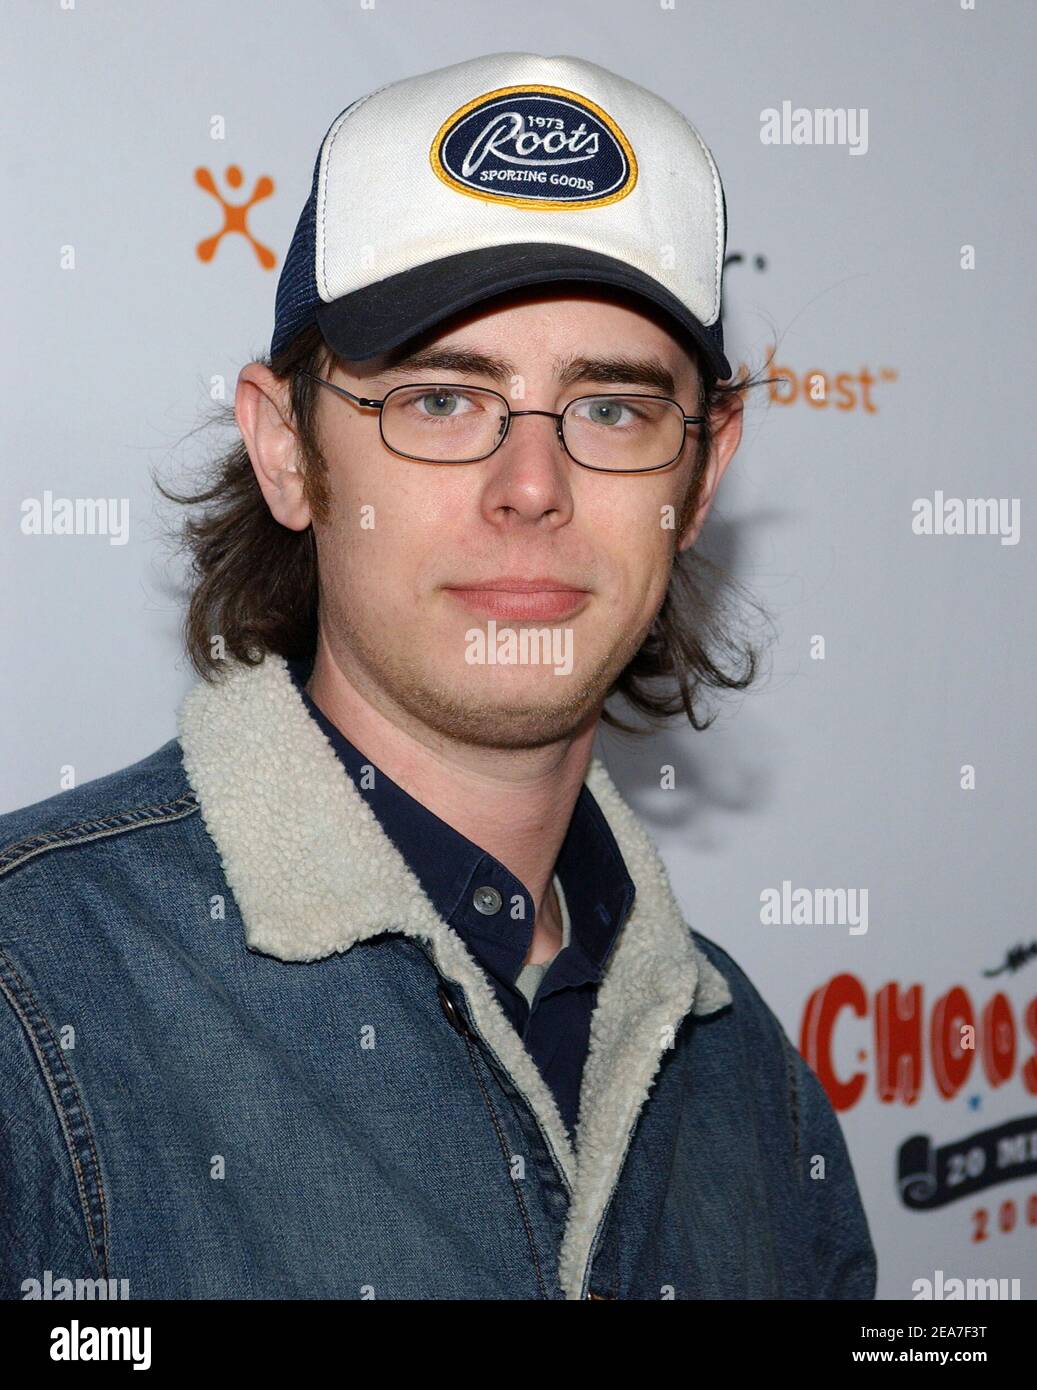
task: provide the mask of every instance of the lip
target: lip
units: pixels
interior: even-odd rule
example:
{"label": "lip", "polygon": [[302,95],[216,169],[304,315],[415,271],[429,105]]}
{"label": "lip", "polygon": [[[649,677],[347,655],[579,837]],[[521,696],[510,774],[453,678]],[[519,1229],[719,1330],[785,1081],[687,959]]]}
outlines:
{"label": "lip", "polygon": [[546,576],[532,578],[502,577],[465,585],[449,586],[445,590],[467,609],[492,616],[525,619],[559,619],[572,615],[589,600],[591,592],[555,578]]}

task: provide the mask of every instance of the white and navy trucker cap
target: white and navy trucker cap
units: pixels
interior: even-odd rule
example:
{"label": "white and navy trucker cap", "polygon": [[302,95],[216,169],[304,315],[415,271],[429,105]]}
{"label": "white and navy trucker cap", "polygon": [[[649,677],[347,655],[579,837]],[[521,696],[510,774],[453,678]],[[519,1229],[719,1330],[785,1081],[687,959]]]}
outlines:
{"label": "white and navy trucker cap", "polygon": [[396,347],[462,310],[506,291],[548,282],[588,282],[609,285],[643,297],[667,313],[698,345],[721,381],[733,375],[723,350],[721,295],[726,242],[726,204],[718,169],[701,136],[680,112],[652,92],[606,69],[577,58],[500,52],[385,85],[342,110],[320,144],[310,191],[279,278],[271,352],[277,355],[299,331],[315,322],[335,354],[347,361],[364,359]]}

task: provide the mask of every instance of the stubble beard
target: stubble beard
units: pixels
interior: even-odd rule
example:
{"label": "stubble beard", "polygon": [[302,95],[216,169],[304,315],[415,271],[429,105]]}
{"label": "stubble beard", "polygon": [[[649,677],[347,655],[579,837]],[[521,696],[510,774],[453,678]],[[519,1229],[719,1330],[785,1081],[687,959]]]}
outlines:
{"label": "stubble beard", "polygon": [[490,694],[473,681],[467,689],[448,681],[407,661],[398,646],[379,647],[372,643],[368,634],[350,627],[346,643],[370,680],[410,717],[445,738],[465,745],[504,749],[535,748],[570,740],[591,720],[596,720],[610,688],[643,643],[650,622],[644,630],[626,635],[601,655],[590,671],[552,676],[544,683],[550,698],[541,691],[537,698],[508,699],[506,693]]}

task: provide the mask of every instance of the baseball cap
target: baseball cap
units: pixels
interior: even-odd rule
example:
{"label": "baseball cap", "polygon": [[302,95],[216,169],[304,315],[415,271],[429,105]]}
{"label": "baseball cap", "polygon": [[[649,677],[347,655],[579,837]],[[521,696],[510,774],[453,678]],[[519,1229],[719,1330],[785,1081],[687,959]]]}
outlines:
{"label": "baseball cap", "polygon": [[461,311],[504,292],[544,283],[571,282],[609,285],[652,302],[692,338],[722,381],[733,375],[722,346],[721,297],[726,241],[726,200],[716,164],[698,132],[674,106],[626,78],[576,57],[499,52],[384,85],[343,109],[320,143],[310,189],[279,278],[271,352],[276,355],[304,328],[316,322],[328,344],[344,361],[361,360],[392,349]]}

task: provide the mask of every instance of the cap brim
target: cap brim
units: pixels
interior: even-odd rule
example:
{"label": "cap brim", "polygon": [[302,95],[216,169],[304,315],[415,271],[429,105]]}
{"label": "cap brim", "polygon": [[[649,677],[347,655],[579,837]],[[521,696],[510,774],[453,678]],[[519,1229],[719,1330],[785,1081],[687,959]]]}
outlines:
{"label": "cap brim", "polygon": [[494,296],[535,284],[571,281],[609,285],[644,298],[662,310],[689,335],[715,371],[718,380],[727,380],[733,374],[723,350],[721,324],[705,327],[671,292],[651,277],[620,260],[566,244],[520,243],[481,249],[439,259],[382,280],[317,308],[315,317],[325,339],[338,356],[347,361],[362,360],[389,351],[461,311]]}

